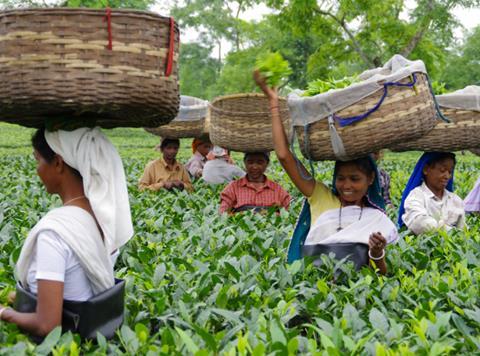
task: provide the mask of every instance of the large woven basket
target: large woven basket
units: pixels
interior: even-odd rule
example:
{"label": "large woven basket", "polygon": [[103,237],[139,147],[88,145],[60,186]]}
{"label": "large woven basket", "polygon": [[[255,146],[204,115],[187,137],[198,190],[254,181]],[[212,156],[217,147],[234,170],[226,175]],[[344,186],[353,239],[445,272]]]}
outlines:
{"label": "large woven basket", "polygon": [[[273,150],[272,130],[269,105],[268,99],[262,94],[255,94],[239,94],[220,97],[215,99],[210,106],[210,138],[213,144],[223,147],[230,150],[242,152],[248,152],[269,151]],[[279,98],[279,108],[282,121],[288,136],[290,136],[291,130],[291,126],[287,103],[285,98]]]}
{"label": "large woven basket", "polygon": [[[335,128],[343,142],[346,154],[342,159],[353,159],[390,146],[395,143],[418,138],[430,131],[435,125],[436,115],[433,97],[430,90],[426,75],[422,73],[416,73],[416,83],[413,88],[393,86],[388,89],[388,94],[379,108],[363,120],[348,126],[342,127],[335,120]],[[328,119],[322,119],[307,126],[306,130],[308,141],[305,141],[305,127],[299,127],[295,128],[303,155],[314,160],[335,160],[339,159],[334,152],[332,147]],[[339,117],[350,117],[360,115],[366,112],[377,104],[382,96],[383,91],[379,90],[356,103],[334,114]],[[411,83],[411,77],[401,79],[400,83]]]}
{"label": "large woven basket", "polygon": [[390,149],[394,151],[406,151],[410,150],[429,151],[454,151],[472,148],[476,148],[480,147],[480,112],[476,111],[464,110],[448,108],[442,108],[442,112],[447,118],[451,120],[451,123],[444,122],[439,120],[434,128],[425,135],[418,139],[410,140],[391,146]]}
{"label": "large woven basket", "polygon": [[205,136],[205,120],[208,114],[208,101],[189,96],[182,95],[180,99],[180,108],[177,116],[174,120],[167,124],[156,128],[146,128],[147,131],[158,136],[172,138],[199,138]]}
{"label": "large woven basket", "polygon": [[204,118],[199,120],[191,121],[173,121],[166,125],[155,128],[146,128],[147,131],[151,133],[162,137],[175,138],[188,138],[201,137],[204,133]]}
{"label": "large woven basket", "polygon": [[142,127],[156,127],[173,119],[177,113],[179,102],[177,71],[179,40],[179,31],[173,20],[148,12],[129,10],[109,10],[52,8],[0,11],[0,120],[31,127],[52,126],[57,128],[98,125],[107,128],[121,126]]}

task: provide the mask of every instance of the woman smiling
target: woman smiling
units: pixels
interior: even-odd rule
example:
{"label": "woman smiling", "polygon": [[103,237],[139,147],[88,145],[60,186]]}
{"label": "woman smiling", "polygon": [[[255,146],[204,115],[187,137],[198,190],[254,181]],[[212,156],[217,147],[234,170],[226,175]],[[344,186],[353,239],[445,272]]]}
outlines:
{"label": "woman smiling", "polygon": [[[345,162],[337,161],[334,168],[333,189],[329,189],[322,183],[311,177],[301,163],[296,160],[289,148],[287,138],[279,115],[278,96],[276,89],[268,87],[265,80],[258,71],[253,74],[258,85],[269,99],[272,118],[272,132],[275,151],[278,159],[294,184],[307,199],[302,212],[289,248],[288,259],[291,262],[302,257],[334,252],[338,258],[347,257],[335,252],[353,246],[352,252],[358,251],[358,247],[365,252],[365,259],[368,264],[368,256],[376,265],[382,274],[387,274],[387,269],[385,258],[385,247],[398,239],[397,229],[392,221],[385,215],[384,210],[385,203],[382,197],[379,183],[377,167],[371,157],[367,157]],[[361,262],[355,265],[359,267],[366,262]]]}

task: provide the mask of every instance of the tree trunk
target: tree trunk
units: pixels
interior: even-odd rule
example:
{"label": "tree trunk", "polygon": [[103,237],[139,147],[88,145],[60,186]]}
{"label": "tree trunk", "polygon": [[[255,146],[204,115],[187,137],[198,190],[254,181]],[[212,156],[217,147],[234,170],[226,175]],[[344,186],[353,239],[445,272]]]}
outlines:
{"label": "tree trunk", "polygon": [[426,6],[425,13],[423,17],[420,21],[419,27],[416,32],[412,37],[409,42],[400,52],[401,55],[407,58],[410,55],[420,42],[425,34],[428,30],[430,26],[432,21],[430,15],[430,14],[434,7],[434,0],[429,0]]}

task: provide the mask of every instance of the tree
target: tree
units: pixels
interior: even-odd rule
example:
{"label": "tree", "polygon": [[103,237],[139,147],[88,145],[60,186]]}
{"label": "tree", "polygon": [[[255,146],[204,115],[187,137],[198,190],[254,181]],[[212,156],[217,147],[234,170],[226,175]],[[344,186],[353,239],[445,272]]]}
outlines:
{"label": "tree", "polygon": [[177,5],[173,7],[172,14],[183,28],[192,28],[201,33],[204,43],[212,44],[216,44],[219,50],[218,57],[219,61],[222,60],[221,56],[222,40],[225,40],[233,44],[235,51],[241,50],[242,36],[242,26],[246,22],[240,19],[240,14],[254,4],[258,3],[260,0],[238,0],[234,1],[212,0],[186,0],[183,5]]}
{"label": "tree", "polygon": [[441,80],[446,83],[447,89],[452,90],[461,89],[468,85],[475,85],[480,86],[480,26],[477,26],[468,37],[457,53],[452,53],[448,60],[445,70],[441,77]]}
{"label": "tree", "polygon": [[197,43],[189,43],[187,44],[181,44],[179,63],[179,70],[180,90],[183,95],[188,95],[205,99],[211,99],[213,95],[211,91],[217,80],[221,66],[218,61],[210,56],[212,48],[207,46],[203,46]]}
{"label": "tree", "polygon": [[[307,32],[313,29],[321,30],[327,28],[334,36],[317,50],[324,52],[317,55],[315,62],[317,66],[321,59],[336,62],[343,52],[346,60],[353,62],[361,62],[363,69],[377,67],[381,65],[396,52],[412,59],[422,58],[431,72],[439,69],[443,66],[446,53],[444,49],[448,47],[452,41],[454,28],[458,23],[451,12],[455,6],[470,8],[480,5],[480,0],[417,0],[415,9],[411,11],[407,20],[404,19],[405,0],[386,0],[382,1],[372,0],[325,0],[321,1],[309,0],[268,0],[269,4],[281,11],[281,16],[299,31]],[[323,35],[316,31],[319,36]],[[328,51],[327,55],[323,54]]]}

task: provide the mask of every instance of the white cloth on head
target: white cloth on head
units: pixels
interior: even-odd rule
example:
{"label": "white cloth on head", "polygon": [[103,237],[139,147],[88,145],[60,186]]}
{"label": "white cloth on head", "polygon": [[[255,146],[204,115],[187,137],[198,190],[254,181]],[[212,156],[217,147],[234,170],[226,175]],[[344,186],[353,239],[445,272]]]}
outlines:
{"label": "white cloth on head", "polygon": [[[28,276],[31,265],[37,250],[38,237],[47,232],[52,232],[58,237],[71,249],[76,256],[89,282],[92,291],[94,295],[113,287],[114,281],[113,265],[110,254],[102,240],[102,237],[94,219],[88,212],[81,208],[74,206],[64,206],[50,211],[40,220],[30,232],[27,237],[22,248],[16,267],[17,278],[24,287],[29,287]],[[38,279],[59,280],[58,276],[53,276],[50,272],[50,275],[40,275]],[[77,301],[82,295],[71,298]]]}
{"label": "white cloth on head", "polygon": [[454,227],[462,229],[465,225],[465,213],[463,201],[455,194],[445,189],[441,199],[436,196],[423,182],[422,185],[412,190],[405,201],[405,212],[402,217],[405,224],[414,234],[421,234],[433,230],[442,228],[448,231]]}
{"label": "white cloth on head", "polygon": [[[396,242],[399,238],[396,226],[383,212],[377,209],[369,207],[349,206],[341,207],[341,219],[340,216],[340,209],[337,208],[326,211],[319,216],[311,227],[305,241],[305,245],[345,243],[360,243],[367,244],[372,233],[380,232],[387,241],[387,244]],[[342,229],[338,231],[340,220]]]}
{"label": "white cloth on head", "polygon": [[303,97],[301,91],[295,91],[288,95],[288,100],[289,112],[292,119],[293,126],[304,126],[320,120],[327,120],[329,116],[345,108],[378,91],[383,89],[384,82],[396,82],[409,76],[416,72],[427,73],[424,63],[420,60],[411,61],[405,58],[400,55],[396,54],[382,67],[365,71],[358,77],[361,81],[343,89],[336,89],[310,97]]}
{"label": "white cloth on head", "polygon": [[96,219],[101,228],[108,251],[112,252],[127,242],[133,235],[133,229],[125,175],[121,158],[113,145],[104,135],[98,127],[94,128],[82,128],[72,131],[65,131],[61,130],[52,132],[45,131],[45,137],[48,144],[55,153],[61,156],[68,165],[79,171],[83,179],[84,195],[88,198]]}
{"label": "white cloth on head", "polygon": [[214,146],[210,152],[213,156],[217,157],[217,158],[226,156],[228,155],[228,151],[227,150],[223,148],[218,146]]}

